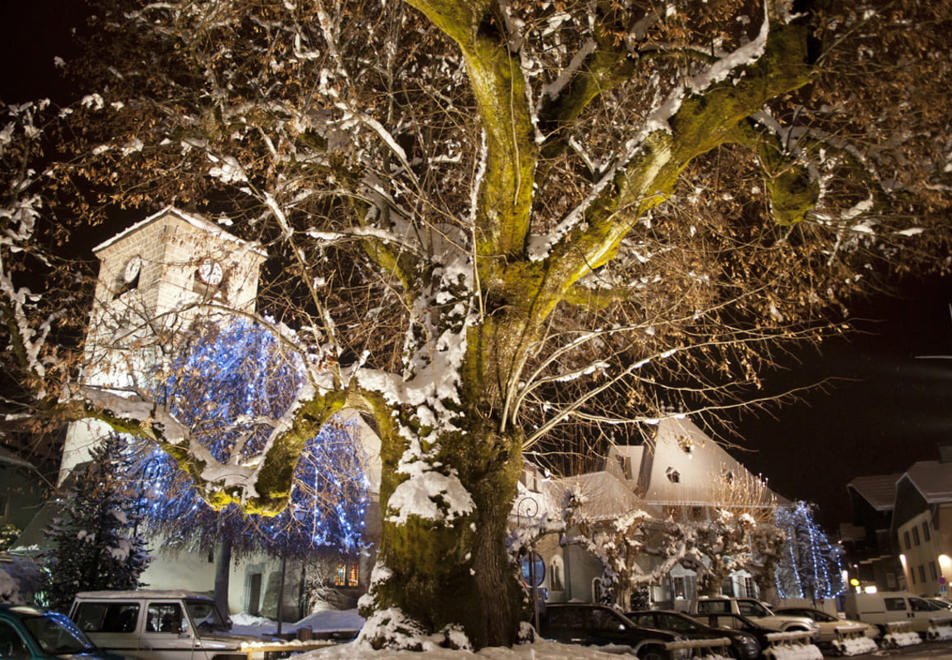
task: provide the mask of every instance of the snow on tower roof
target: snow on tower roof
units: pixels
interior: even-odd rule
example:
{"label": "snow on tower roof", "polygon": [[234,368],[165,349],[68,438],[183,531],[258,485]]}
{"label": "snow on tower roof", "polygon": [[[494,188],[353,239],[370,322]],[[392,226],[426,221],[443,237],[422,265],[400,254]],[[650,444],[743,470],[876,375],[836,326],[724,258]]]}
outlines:
{"label": "snow on tower roof", "polygon": [[214,223],[197,215],[187,213],[173,206],[168,206],[156,213],[138,222],[93,248],[93,253],[97,253],[149,224],[169,215],[177,217],[195,228],[205,231],[220,239],[229,241],[247,248],[263,257],[267,256],[266,251],[257,243],[243,240],[226,231]]}
{"label": "snow on tower roof", "polygon": [[883,475],[872,475],[856,477],[847,484],[847,488],[851,488],[877,511],[884,512],[893,510],[894,506],[896,481],[901,477],[900,472]]}

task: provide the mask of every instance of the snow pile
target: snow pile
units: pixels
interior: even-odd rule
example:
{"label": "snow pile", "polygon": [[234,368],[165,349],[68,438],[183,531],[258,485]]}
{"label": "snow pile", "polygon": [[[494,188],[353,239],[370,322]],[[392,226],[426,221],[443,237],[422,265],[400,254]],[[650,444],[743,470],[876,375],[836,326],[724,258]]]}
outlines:
{"label": "snow pile", "polygon": [[922,640],[918,633],[914,632],[890,632],[883,637],[882,644],[883,648],[893,648],[921,644]]}
{"label": "snow pile", "polygon": [[819,649],[813,644],[797,645],[779,644],[781,645],[773,646],[764,651],[764,658],[771,660],[823,660],[823,656]]}
{"label": "snow pile", "polygon": [[823,660],[823,656],[817,646],[810,642],[809,632],[781,632],[779,633],[768,633],[767,638],[770,646],[764,650],[763,657],[769,660]]}
{"label": "snow pile", "polygon": [[832,644],[839,654],[845,656],[860,655],[874,652],[879,649],[874,639],[864,636],[859,637],[853,637],[840,640],[835,640]]}
{"label": "snow pile", "polygon": [[927,638],[932,641],[939,640],[948,640],[952,639],[952,619],[945,619],[937,620],[933,619],[930,623],[930,626],[926,634]]}

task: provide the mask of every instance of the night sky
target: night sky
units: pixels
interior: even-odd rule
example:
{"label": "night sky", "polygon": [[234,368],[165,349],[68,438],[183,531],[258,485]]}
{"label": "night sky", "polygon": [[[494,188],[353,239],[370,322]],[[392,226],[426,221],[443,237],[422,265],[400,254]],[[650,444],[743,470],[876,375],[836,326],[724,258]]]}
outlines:
{"label": "night sky", "polygon": [[[952,278],[908,281],[901,285],[899,298],[880,296],[851,307],[853,316],[871,319],[859,325],[866,332],[844,340],[827,341],[819,350],[801,351],[799,364],[789,360],[786,371],[766,376],[765,383],[777,391],[830,378],[850,379],[828,384],[824,390],[807,393],[798,400],[768,414],[741,417],[738,428],[743,439],[737,441],[753,451],[731,451],[754,472],[767,476],[772,487],[786,498],[811,501],[818,505],[818,518],[831,532],[849,516],[845,484],[855,476],[902,471],[914,461],[937,459],[936,441],[948,437],[952,423],[952,360],[916,359],[918,355],[952,355],[952,320],[947,306],[952,302]],[[13,103],[45,96],[66,100],[67,87],[54,71],[53,55],[70,59],[69,28],[79,23],[85,10],[83,2],[75,0],[0,0],[0,57],[5,64],[0,72],[0,100]]]}
{"label": "night sky", "polygon": [[901,472],[915,461],[938,459],[937,441],[949,438],[952,431],[952,359],[924,359],[916,356],[952,355],[952,318],[948,307],[952,300],[952,277],[901,282],[898,297],[878,296],[852,306],[851,314],[864,320],[857,324],[861,332],[800,353],[800,365],[791,359],[786,371],[766,376],[765,383],[780,390],[790,386],[818,382],[829,377],[839,379],[824,388],[801,395],[800,400],[773,411],[773,416],[747,414],[738,424],[745,447],[756,451],[732,453],[753,471],[768,477],[768,483],[782,496],[816,503],[818,520],[831,532],[850,516],[845,484],[856,476]]}

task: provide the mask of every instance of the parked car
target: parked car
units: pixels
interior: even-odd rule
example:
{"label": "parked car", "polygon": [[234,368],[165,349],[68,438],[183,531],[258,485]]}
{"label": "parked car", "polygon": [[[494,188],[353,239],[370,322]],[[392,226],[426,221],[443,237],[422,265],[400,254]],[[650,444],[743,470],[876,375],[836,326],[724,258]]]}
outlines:
{"label": "parked car", "polygon": [[944,619],[948,617],[949,611],[909,592],[897,591],[883,591],[874,593],[846,593],[844,608],[847,617],[877,626],[885,633],[887,623],[909,621],[911,631],[923,633],[927,631],[933,618]]}
{"label": "parked car", "polygon": [[750,598],[740,598],[723,596],[701,597],[692,604],[692,614],[713,614],[730,613],[742,615],[755,623],[775,632],[792,632],[809,631],[814,639],[819,633],[819,627],[816,622],[809,618],[801,616],[783,615],[776,615],[770,608],[760,601]]}
{"label": "parked car", "polygon": [[684,641],[685,637],[671,632],[637,626],[623,614],[605,606],[590,604],[547,604],[540,616],[540,636],[563,643],[586,645],[618,645],[631,647],[639,659],[646,660],[680,660],[691,657],[691,649],[687,648],[670,651],[664,646],[670,642]]}
{"label": "parked car", "polygon": [[742,615],[733,613],[713,613],[702,615],[692,615],[693,618],[704,624],[716,629],[729,629],[748,634],[756,638],[762,650],[769,646],[768,635],[777,631],[769,629]]}
{"label": "parked car", "polygon": [[642,610],[625,613],[638,626],[670,631],[690,639],[719,638],[726,638],[730,640],[730,646],[733,656],[741,660],[753,660],[761,655],[761,645],[756,636],[752,633],[730,628],[716,628],[705,624],[681,612],[670,610]]}
{"label": "parked car", "polygon": [[15,658],[25,660],[50,660],[64,658],[82,658],[90,660],[122,660],[122,656],[107,652],[97,648],[93,642],[79,630],[69,618],[62,614],[30,607],[0,604],[0,658]]}
{"label": "parked car", "polygon": [[109,591],[81,592],[75,597],[69,615],[79,628],[100,647],[122,653],[129,653],[146,660],[245,660],[246,655],[238,652],[243,642],[260,642],[261,638],[231,633],[229,620],[221,615],[213,599],[200,594],[184,591]]}
{"label": "parked car", "polygon": [[815,641],[824,644],[832,642],[836,636],[835,630],[837,626],[857,625],[862,626],[866,629],[865,633],[867,637],[874,638],[878,636],[878,629],[874,626],[856,620],[837,617],[824,611],[813,608],[792,606],[773,609],[775,615],[787,615],[807,617],[816,622],[820,631]]}
{"label": "parked car", "polygon": [[937,606],[941,609],[945,609],[952,610],[952,601],[939,597],[926,597],[925,600]]}

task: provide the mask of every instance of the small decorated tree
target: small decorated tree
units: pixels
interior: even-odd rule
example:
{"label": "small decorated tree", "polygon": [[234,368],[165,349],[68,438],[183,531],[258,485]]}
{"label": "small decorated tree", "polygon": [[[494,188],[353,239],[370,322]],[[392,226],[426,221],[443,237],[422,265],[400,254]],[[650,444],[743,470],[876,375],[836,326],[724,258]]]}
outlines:
{"label": "small decorated tree", "polygon": [[91,461],[73,472],[74,477],[59,493],[60,514],[45,532],[51,548],[43,556],[47,573],[46,602],[53,609],[66,611],[77,592],[85,590],[116,589],[132,589],[139,586],[139,577],[149,563],[144,541],[139,535],[138,497],[132,484],[124,478],[124,465],[127,460],[125,439],[113,434],[91,451]]}
{"label": "small decorated tree", "polygon": [[830,541],[814,519],[812,504],[798,500],[792,507],[777,509],[776,524],[784,533],[784,544],[776,570],[776,580],[778,592],[781,597],[796,598],[834,598],[844,590],[840,563],[841,549]]}

